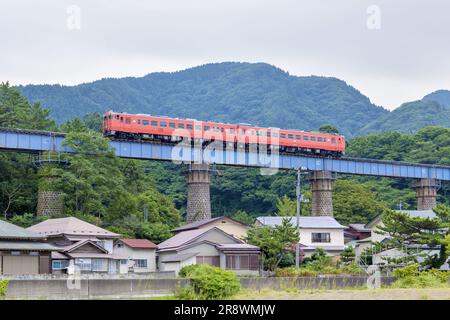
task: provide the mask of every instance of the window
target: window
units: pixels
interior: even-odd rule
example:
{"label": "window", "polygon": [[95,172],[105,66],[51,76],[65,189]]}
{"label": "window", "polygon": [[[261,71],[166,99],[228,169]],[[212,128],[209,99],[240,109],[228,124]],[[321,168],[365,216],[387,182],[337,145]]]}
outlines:
{"label": "window", "polygon": [[271,135],[275,138],[279,137],[278,136],[278,133],[274,133]]}
{"label": "window", "polygon": [[160,123],[160,127],[164,127],[163,128],[167,127],[167,122],[165,121],[161,121]]}
{"label": "window", "polygon": [[138,125],[142,124],[141,123],[141,121],[142,120],[138,119]]}
{"label": "window", "polygon": [[156,120],[152,120],[151,122],[151,126],[156,127],[158,126],[158,122]]}
{"label": "window", "polygon": [[148,126],[149,125],[149,121],[147,120],[143,120],[143,124],[144,126]]}
{"label": "window", "polygon": [[309,136],[303,136],[303,140],[305,141],[309,140]]}
{"label": "window", "polygon": [[178,123],[178,128],[182,129],[186,128],[185,127],[183,123]]}
{"label": "window", "polygon": [[213,131],[215,132],[219,132],[219,128],[217,127],[213,127]]}
{"label": "window", "polygon": [[220,129],[222,133],[224,132],[224,128],[222,126]]}
{"label": "window", "polygon": [[193,125],[191,124],[187,124],[186,127],[188,130],[192,130],[193,129]]}
{"label": "window", "polygon": [[328,141],[326,137],[323,138],[324,143],[326,143]]}
{"label": "window", "polygon": [[101,272],[108,271],[108,260],[106,259],[92,259],[91,263],[92,267],[92,271],[99,271]]}
{"label": "window", "polygon": [[263,131],[259,130],[258,132],[257,130],[257,136],[262,136],[263,135]]}
{"label": "window", "polygon": [[202,129],[203,128],[199,125],[195,125],[195,130],[201,131]]}
{"label": "window", "polygon": [[312,242],[319,243],[329,243],[330,241],[330,233],[312,233]]}
{"label": "window", "polygon": [[321,137],[317,137],[317,141],[320,142],[324,141],[323,140],[323,138]]}
{"label": "window", "polygon": [[119,119],[119,115],[116,115],[115,117],[118,121]]}
{"label": "window", "polygon": [[218,256],[197,256],[196,259],[196,263],[199,264],[205,264],[219,267],[220,265],[220,257]]}
{"label": "window", "polygon": [[331,138],[331,140],[332,144],[336,144],[336,139],[335,138]]}
{"label": "window", "polygon": [[288,138],[291,139],[293,139],[293,134],[288,134]]}
{"label": "window", "polygon": [[258,270],[259,263],[258,262],[258,255],[252,254],[248,254],[246,255],[227,255],[226,258],[226,267],[227,269],[238,270]]}
{"label": "window", "polygon": [[80,270],[85,271],[91,271],[91,259],[82,259],[78,258],[76,259],[75,260],[75,265],[79,267]]}
{"label": "window", "polygon": [[130,124],[131,123],[131,119],[129,118],[125,118],[125,120],[126,124]]}
{"label": "window", "polygon": [[301,140],[301,136],[297,134],[296,137],[297,140]]}
{"label": "window", "polygon": [[235,133],[235,129],[234,128],[230,128],[229,131],[230,134],[234,134]]}
{"label": "window", "polygon": [[69,260],[53,260],[52,263],[52,270],[62,270],[68,268],[69,264]]}
{"label": "window", "polygon": [[281,132],[281,136],[280,134],[281,138],[286,138],[286,134],[282,133]]}
{"label": "window", "polygon": [[126,265],[128,261],[125,259],[121,259],[120,262],[121,265]]}
{"label": "window", "polygon": [[174,122],[170,122],[169,125],[170,128],[175,128],[176,127]]}
{"label": "window", "polygon": [[270,132],[266,132],[266,137],[270,137],[271,135],[271,133]]}
{"label": "window", "polygon": [[210,130],[210,126],[204,126],[204,131],[209,131]]}
{"label": "window", "polygon": [[122,118],[124,117],[120,117],[120,120],[122,123],[124,119]]}
{"label": "window", "polygon": [[241,129],[241,133],[243,136],[246,132],[246,130],[245,129]]}
{"label": "window", "polygon": [[147,268],[147,260],[145,259],[136,259],[132,260],[134,261],[134,268]]}
{"label": "window", "polygon": [[311,141],[316,141],[316,137],[315,136],[311,136],[311,140],[310,138]]}

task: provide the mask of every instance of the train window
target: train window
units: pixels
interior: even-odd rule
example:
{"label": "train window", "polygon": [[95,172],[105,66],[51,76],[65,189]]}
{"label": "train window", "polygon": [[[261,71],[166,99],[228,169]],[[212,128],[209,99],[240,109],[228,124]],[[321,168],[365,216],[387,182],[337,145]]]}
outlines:
{"label": "train window", "polygon": [[296,139],[299,140],[301,139],[301,136],[300,135],[296,135]]}
{"label": "train window", "polygon": [[293,134],[288,134],[288,138],[291,139],[293,139]]}
{"label": "train window", "polygon": [[257,136],[262,136],[263,135],[263,131],[257,131]]}
{"label": "train window", "polygon": [[331,138],[331,140],[332,144],[336,144],[336,139],[335,138]]}
{"label": "train window", "polygon": [[235,129],[234,128],[230,128],[229,131],[230,134],[234,134],[235,133]]}
{"label": "train window", "polygon": [[321,137],[317,137],[317,141],[320,142],[324,141],[323,140],[323,138]]}
{"label": "train window", "polygon": [[132,123],[131,122],[131,119],[129,118],[125,118],[125,122],[128,124]]}
{"label": "train window", "polygon": [[142,124],[141,123],[141,121],[142,120],[138,119],[138,125]]}
{"label": "train window", "polygon": [[303,140],[307,141],[308,139],[309,141],[309,136],[303,136]]}
{"label": "train window", "polygon": [[220,131],[219,130],[219,128],[217,127],[213,127],[213,131],[216,132]]}
{"label": "train window", "polygon": [[325,143],[328,141],[326,137],[324,137],[323,140]]}
{"label": "train window", "polygon": [[117,115],[115,116],[117,120],[119,119],[119,115]]}
{"label": "train window", "polygon": [[176,127],[174,122],[170,122],[169,125],[170,128],[175,128]]}
{"label": "train window", "polygon": [[167,127],[167,122],[165,121],[161,121],[160,123],[160,127]]}
{"label": "train window", "polygon": [[184,129],[185,127],[183,123],[178,123],[178,128]]}
{"label": "train window", "polygon": [[266,137],[270,137],[271,135],[272,134],[268,131],[267,133],[266,131]]}
{"label": "train window", "polygon": [[186,124],[186,128],[189,130],[192,130],[193,129],[193,125],[191,124]]}
{"label": "train window", "polygon": [[282,138],[286,138],[286,134],[285,133],[281,133],[280,136]]}
{"label": "train window", "polygon": [[311,140],[310,138],[311,141],[316,141],[316,137],[315,136],[311,136]]}
{"label": "train window", "polygon": [[148,126],[149,122],[148,120],[143,120],[143,124],[144,126]]}
{"label": "train window", "polygon": [[279,137],[278,136],[278,133],[274,133],[271,135],[275,138]]}
{"label": "train window", "polygon": [[111,120],[112,119],[112,115],[109,115],[109,119]]}
{"label": "train window", "polygon": [[197,130],[201,131],[202,129],[201,125],[195,125],[195,130]]}
{"label": "train window", "polygon": [[120,121],[123,122],[123,117],[120,117]]}
{"label": "train window", "polygon": [[204,131],[209,131],[210,130],[210,126],[204,126]]}
{"label": "train window", "polygon": [[224,128],[222,127],[220,128],[222,133],[224,132]]}
{"label": "train window", "polygon": [[152,120],[151,122],[151,126],[157,127],[158,126],[158,122],[156,120]]}

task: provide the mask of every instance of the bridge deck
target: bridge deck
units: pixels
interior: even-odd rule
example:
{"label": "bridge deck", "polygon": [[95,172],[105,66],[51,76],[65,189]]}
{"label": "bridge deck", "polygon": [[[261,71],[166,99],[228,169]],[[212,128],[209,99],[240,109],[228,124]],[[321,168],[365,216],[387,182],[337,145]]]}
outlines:
{"label": "bridge deck", "polygon": [[[445,181],[450,179],[450,167],[442,166],[379,160],[344,158],[325,158],[301,155],[272,154],[272,155],[243,152],[232,150],[215,150],[206,148],[205,150],[146,142],[112,141],[110,143],[118,157],[140,159],[188,162],[197,161],[227,165],[267,168],[294,169],[304,166],[307,170],[314,171],[328,170],[334,172],[346,174],[367,175],[385,177],[412,178],[434,178]],[[72,153],[76,151],[62,145],[65,134],[59,133],[26,130],[6,129],[0,129],[0,150],[8,150],[26,152],[55,151]]]}

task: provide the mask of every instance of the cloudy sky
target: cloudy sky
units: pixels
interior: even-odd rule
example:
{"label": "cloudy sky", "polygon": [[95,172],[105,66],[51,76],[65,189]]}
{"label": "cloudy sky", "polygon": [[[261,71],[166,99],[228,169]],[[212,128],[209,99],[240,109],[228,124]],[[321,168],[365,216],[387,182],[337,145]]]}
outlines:
{"label": "cloudy sky", "polygon": [[232,61],[265,62],[275,65],[294,75],[320,75],[340,78],[358,89],[375,103],[390,109],[397,107],[403,102],[419,99],[424,95],[438,89],[450,89],[450,0],[309,0],[69,0],[0,0],[0,81],[9,81],[13,84],[46,83],[76,84],[106,77],[141,76],[156,71],[173,71],[211,62]]}

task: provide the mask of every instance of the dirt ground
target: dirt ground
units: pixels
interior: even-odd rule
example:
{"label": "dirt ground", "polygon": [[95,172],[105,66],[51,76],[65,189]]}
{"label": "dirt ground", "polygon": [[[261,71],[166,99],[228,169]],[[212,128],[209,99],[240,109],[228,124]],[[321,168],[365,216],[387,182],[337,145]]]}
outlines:
{"label": "dirt ground", "polygon": [[291,292],[281,291],[242,292],[233,299],[243,300],[241,299],[258,300],[262,299],[275,300],[450,300],[450,288],[438,288],[434,289],[374,289],[322,290],[292,291]]}

